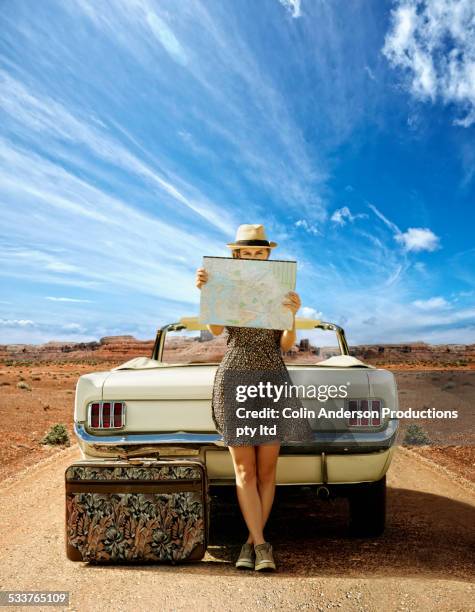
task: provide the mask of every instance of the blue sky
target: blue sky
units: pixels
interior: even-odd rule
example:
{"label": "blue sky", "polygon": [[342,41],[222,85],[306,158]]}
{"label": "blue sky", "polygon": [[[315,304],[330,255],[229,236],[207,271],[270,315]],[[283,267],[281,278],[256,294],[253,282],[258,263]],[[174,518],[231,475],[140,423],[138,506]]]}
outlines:
{"label": "blue sky", "polygon": [[3,2],[0,18],[0,277],[0,343],[45,342],[51,340],[95,340],[105,335],[132,334],[141,339],[152,338],[158,326],[198,312],[199,295],[193,277],[203,255],[228,256],[226,245],[240,223],[264,223],[269,238],[279,243],[273,258],[298,260],[297,289],[304,305],[300,313],[343,324],[350,343],[415,341],[475,343],[475,7],[471,0],[405,1],[344,0],[172,1],[132,0],[18,1]]}

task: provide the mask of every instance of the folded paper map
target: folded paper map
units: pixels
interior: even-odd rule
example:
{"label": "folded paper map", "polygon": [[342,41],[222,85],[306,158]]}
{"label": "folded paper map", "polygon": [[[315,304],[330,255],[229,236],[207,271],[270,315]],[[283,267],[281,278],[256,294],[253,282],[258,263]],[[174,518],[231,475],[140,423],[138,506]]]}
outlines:
{"label": "folded paper map", "polygon": [[281,305],[286,293],[295,290],[296,278],[296,261],[239,259],[220,257],[212,257],[204,256],[203,267],[208,271],[208,281],[201,287],[200,322],[210,324],[271,329],[288,329],[292,327],[292,315],[290,310]]}

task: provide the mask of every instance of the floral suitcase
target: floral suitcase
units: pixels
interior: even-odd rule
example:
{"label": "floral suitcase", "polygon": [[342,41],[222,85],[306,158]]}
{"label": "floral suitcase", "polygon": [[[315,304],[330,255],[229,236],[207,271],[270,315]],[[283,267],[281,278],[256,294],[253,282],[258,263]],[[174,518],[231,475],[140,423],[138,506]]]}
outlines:
{"label": "floral suitcase", "polygon": [[169,460],[161,459],[121,459],[104,461],[80,460],[69,466],[65,472],[66,514],[66,555],[72,561],[105,562],[164,562],[175,563],[201,560],[206,551],[209,537],[210,501],[206,468],[201,461],[174,458]]}

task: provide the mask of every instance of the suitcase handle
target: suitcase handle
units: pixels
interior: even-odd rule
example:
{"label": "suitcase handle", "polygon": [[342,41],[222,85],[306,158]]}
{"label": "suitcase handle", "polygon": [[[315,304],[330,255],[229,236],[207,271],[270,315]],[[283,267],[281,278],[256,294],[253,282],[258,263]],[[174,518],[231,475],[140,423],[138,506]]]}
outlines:
{"label": "suitcase handle", "polygon": [[132,454],[123,453],[119,454],[119,458],[127,461],[131,464],[136,465],[143,465],[147,462],[154,459],[151,455],[156,455],[155,459],[159,459],[161,461],[167,461],[173,463],[177,462],[177,458],[173,456],[169,456],[161,457],[159,450],[152,450],[148,451],[142,451],[143,454],[139,454],[135,456]]}
{"label": "suitcase handle", "polygon": [[[133,457],[151,458],[151,457],[156,455],[156,459],[160,457],[160,450],[152,450],[154,449],[146,450],[142,449],[142,450],[129,453],[125,452],[122,452],[118,454],[119,459],[121,459],[133,461]],[[165,459],[167,458],[162,458]]]}
{"label": "suitcase handle", "polygon": [[[127,462],[132,465],[137,465],[150,466],[150,464],[154,462],[154,458],[150,457],[151,458],[143,457],[145,458],[140,458],[126,459]],[[168,462],[172,464],[172,465],[177,463],[177,460],[181,464],[188,460],[179,459],[175,458],[167,457],[158,458],[160,462]],[[192,464],[199,463],[203,465],[201,461],[191,461]]]}

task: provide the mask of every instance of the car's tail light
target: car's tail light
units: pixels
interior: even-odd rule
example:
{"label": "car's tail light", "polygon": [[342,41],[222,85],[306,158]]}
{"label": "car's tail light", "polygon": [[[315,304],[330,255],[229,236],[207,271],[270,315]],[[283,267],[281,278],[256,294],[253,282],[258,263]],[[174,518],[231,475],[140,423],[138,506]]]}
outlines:
{"label": "car's tail light", "polygon": [[350,427],[369,427],[367,426],[378,427],[381,425],[381,400],[375,399],[352,399],[346,401],[346,410],[351,411],[351,416],[347,420],[347,425]]}
{"label": "car's tail light", "polygon": [[122,427],[123,425],[123,417],[125,414],[125,406],[126,405],[121,402],[114,402],[113,417],[113,426],[116,427]]}
{"label": "car's tail light", "polygon": [[369,403],[368,400],[362,399],[364,400],[360,400],[360,405],[359,407],[362,412],[366,414],[360,417],[360,420],[359,425],[362,426],[368,426],[370,423],[370,418],[368,414],[369,407]]}
{"label": "car's tail light", "polygon": [[348,408],[351,412],[353,416],[347,420],[348,425],[351,426],[355,426],[359,425],[358,418],[356,415],[356,411],[358,410],[358,401],[356,400],[349,400],[347,403]]}
{"label": "car's tail light", "polygon": [[98,401],[88,404],[88,427],[96,429],[118,429],[124,427],[125,421],[126,404],[122,401]]}
{"label": "car's tail light", "polygon": [[380,426],[381,424],[381,401],[379,400],[373,400],[375,399],[371,400],[371,409],[378,415],[374,415],[371,420],[371,425],[374,426]]}

